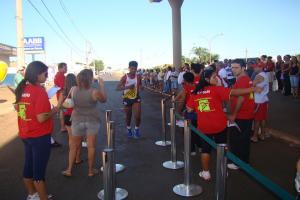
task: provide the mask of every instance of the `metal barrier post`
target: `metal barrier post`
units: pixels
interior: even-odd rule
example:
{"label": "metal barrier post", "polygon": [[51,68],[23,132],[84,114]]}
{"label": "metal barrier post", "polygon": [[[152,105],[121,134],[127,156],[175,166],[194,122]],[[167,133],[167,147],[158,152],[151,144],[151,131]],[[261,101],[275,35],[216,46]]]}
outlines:
{"label": "metal barrier post", "polygon": [[176,130],[175,123],[176,119],[175,114],[175,108],[173,107],[174,108],[170,108],[170,124],[171,142],[171,160],[163,163],[163,167],[170,169],[179,169],[184,167],[184,163],[181,161],[177,161],[176,144],[176,133],[175,128]]}
{"label": "metal barrier post", "polygon": [[[111,148],[115,149],[115,136],[114,127],[114,123],[115,122],[111,121],[112,111],[110,110],[106,110],[105,114],[106,120],[106,125],[107,143],[107,148]],[[125,166],[122,164],[116,164],[115,168],[117,173],[121,172],[125,170]],[[103,171],[103,167],[101,167],[101,171]]]}
{"label": "metal barrier post", "polygon": [[216,189],[215,193],[216,197],[216,200],[225,200],[226,192],[226,185],[227,167],[227,158],[225,155],[227,148],[227,144],[218,144],[217,147],[217,157],[216,176]]}
{"label": "metal barrier post", "polygon": [[161,106],[162,122],[162,134],[163,140],[155,142],[156,145],[161,146],[166,146],[171,145],[171,142],[169,141],[167,141],[166,136],[166,113],[165,108],[166,110],[166,104],[165,106],[166,101],[167,100],[163,99],[161,101]]}
{"label": "metal barrier post", "polygon": [[202,193],[202,187],[198,185],[192,184],[191,183],[190,161],[190,157],[191,137],[191,133],[190,129],[188,125],[188,121],[186,120],[184,120],[184,182],[183,184],[179,184],[173,187],[173,192],[177,194],[178,195],[186,197],[199,195],[200,194]]}
{"label": "metal barrier post", "polygon": [[104,149],[102,154],[103,166],[104,170],[103,171],[103,184],[104,189],[99,192],[97,196],[98,196],[99,199],[104,200],[115,200],[115,196],[113,190],[113,169],[114,171],[113,162],[113,149]]}
{"label": "metal barrier post", "polygon": [[175,93],[173,93],[171,98],[172,104],[172,108],[176,108],[176,104],[175,99],[176,98]]}

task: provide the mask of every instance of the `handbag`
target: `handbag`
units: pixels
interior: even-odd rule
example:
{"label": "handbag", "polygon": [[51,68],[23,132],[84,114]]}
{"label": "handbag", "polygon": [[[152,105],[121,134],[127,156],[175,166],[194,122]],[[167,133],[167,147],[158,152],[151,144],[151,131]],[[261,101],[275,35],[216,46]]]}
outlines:
{"label": "handbag", "polygon": [[72,87],[69,92],[67,96],[62,105],[64,108],[73,108],[74,106],[74,102],[71,96],[70,96],[72,92],[74,87]]}

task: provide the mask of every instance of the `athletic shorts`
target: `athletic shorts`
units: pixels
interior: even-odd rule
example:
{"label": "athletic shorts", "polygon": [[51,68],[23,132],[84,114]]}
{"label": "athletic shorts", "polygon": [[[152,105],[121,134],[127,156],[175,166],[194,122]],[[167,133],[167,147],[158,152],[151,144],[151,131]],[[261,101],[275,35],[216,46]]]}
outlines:
{"label": "athletic shorts", "polygon": [[[223,144],[227,143],[226,134],[227,136],[227,128],[224,129],[224,130],[219,133],[206,135],[208,137],[214,141],[218,144]],[[212,148],[205,140],[201,138],[201,152],[204,153],[210,153]]]}
{"label": "athletic shorts", "polygon": [[138,98],[132,99],[124,98],[123,101],[123,105],[126,106],[131,106],[135,103],[140,103],[141,101],[140,97],[136,97]]}
{"label": "athletic shorts", "polygon": [[96,135],[98,133],[100,126],[100,122],[93,121],[79,122],[74,122],[74,120],[71,126],[72,131],[72,135],[77,136],[94,135]]}
{"label": "athletic shorts", "polygon": [[71,116],[69,115],[64,115],[64,124],[67,126],[71,126],[72,124],[71,120]]}
{"label": "athletic shorts", "polygon": [[257,121],[262,121],[267,119],[268,106],[268,102],[264,102],[266,103],[256,104],[256,108],[254,116],[254,120]]}
{"label": "athletic shorts", "polygon": [[29,138],[23,139],[24,146],[25,152],[25,160],[23,172],[23,177],[28,179],[32,179],[35,181],[45,181],[45,176],[47,164],[50,156],[51,146],[51,136],[52,135],[49,134],[35,138]]}

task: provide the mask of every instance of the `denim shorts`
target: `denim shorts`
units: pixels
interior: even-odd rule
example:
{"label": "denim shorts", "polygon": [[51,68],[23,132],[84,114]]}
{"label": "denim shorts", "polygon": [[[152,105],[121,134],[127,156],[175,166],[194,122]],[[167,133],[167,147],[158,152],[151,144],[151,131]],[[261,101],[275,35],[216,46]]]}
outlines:
{"label": "denim shorts", "polygon": [[51,146],[51,136],[52,135],[49,134],[35,138],[29,138],[23,139],[23,141],[25,149],[25,160],[23,172],[23,177],[28,179],[32,179],[35,181],[45,181],[45,174],[48,161],[50,156]]}
{"label": "denim shorts", "polygon": [[299,77],[294,75],[291,75],[290,77],[291,87],[298,87],[299,85]]}
{"label": "denim shorts", "polygon": [[100,126],[100,122],[92,121],[78,122],[74,122],[73,120],[71,127],[72,131],[72,135],[77,136],[94,135],[96,135],[98,133]]}

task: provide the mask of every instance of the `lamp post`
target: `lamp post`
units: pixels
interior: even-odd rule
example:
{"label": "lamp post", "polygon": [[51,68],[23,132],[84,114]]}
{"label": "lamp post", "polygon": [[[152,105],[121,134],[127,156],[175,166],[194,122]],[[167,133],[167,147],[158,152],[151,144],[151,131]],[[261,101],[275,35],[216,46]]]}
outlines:
{"label": "lamp post", "polygon": [[211,64],[211,58],[212,52],[211,54],[212,50],[211,52],[212,46],[212,41],[218,37],[218,36],[222,36],[225,34],[221,33],[219,33],[215,35],[208,39],[208,38],[204,36],[200,36],[202,37],[207,41],[209,49],[209,61]]}
{"label": "lamp post", "polygon": [[212,45],[212,41],[218,37],[219,36],[223,36],[224,34],[223,33],[219,33],[215,35],[208,40],[209,50],[209,54],[210,64],[211,62],[211,57],[212,51],[211,53]]}
{"label": "lamp post", "polygon": [[[172,9],[172,21],[173,41],[173,67],[175,67],[176,71],[179,71],[179,68],[181,65],[182,50],[181,45],[181,7],[183,3],[184,0],[168,0],[170,5]],[[161,0],[148,0],[152,3],[157,3],[163,1]]]}

